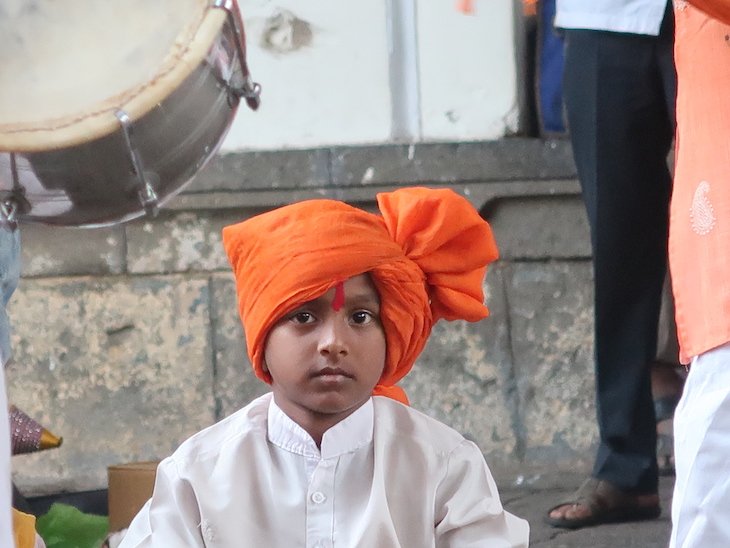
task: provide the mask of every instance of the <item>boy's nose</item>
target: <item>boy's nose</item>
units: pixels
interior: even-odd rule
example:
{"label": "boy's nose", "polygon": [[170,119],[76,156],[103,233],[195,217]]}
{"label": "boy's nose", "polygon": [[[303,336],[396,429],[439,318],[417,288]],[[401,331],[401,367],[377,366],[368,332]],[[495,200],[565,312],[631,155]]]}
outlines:
{"label": "boy's nose", "polygon": [[348,350],[344,330],[344,326],[339,325],[340,322],[334,321],[328,321],[323,325],[321,338],[320,338],[318,350],[323,355],[333,357],[342,357],[348,355]]}

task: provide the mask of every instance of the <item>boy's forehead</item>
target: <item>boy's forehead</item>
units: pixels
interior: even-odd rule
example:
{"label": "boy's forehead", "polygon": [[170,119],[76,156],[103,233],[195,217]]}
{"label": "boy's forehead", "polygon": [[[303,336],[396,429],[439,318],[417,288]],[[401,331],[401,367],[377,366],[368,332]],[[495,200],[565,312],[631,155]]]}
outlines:
{"label": "boy's forehead", "polygon": [[345,299],[344,282],[340,281],[336,283],[335,288],[334,287],[335,293],[331,304],[333,311],[339,311],[345,303]]}
{"label": "boy's forehead", "polygon": [[337,311],[344,305],[346,301],[356,300],[371,301],[377,303],[380,301],[378,292],[369,275],[366,273],[336,282],[328,291],[316,298],[309,301],[310,303],[319,302],[324,302],[329,304],[333,309]]}

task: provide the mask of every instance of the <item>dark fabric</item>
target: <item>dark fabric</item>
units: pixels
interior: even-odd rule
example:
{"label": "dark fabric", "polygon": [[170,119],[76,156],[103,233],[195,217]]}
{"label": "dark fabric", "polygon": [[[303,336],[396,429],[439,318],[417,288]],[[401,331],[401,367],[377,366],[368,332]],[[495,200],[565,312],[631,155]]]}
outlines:
{"label": "dark fabric", "polygon": [[673,16],[669,8],[659,37],[586,30],[567,30],[564,88],[572,145],[590,226],[595,278],[595,351],[597,412],[600,440],[593,475],[625,489],[640,492],[657,492],[656,433],[651,393],[649,364],[655,358],[661,290],[666,270],[668,215],[671,181],[666,159],[673,138],[676,77],[673,61]]}
{"label": "dark fabric", "polygon": [[540,134],[546,136],[563,136],[566,131],[563,102],[562,78],[564,66],[564,39],[553,26],[556,11],[555,0],[544,0],[538,3],[538,54],[537,87],[538,107],[540,126]]}

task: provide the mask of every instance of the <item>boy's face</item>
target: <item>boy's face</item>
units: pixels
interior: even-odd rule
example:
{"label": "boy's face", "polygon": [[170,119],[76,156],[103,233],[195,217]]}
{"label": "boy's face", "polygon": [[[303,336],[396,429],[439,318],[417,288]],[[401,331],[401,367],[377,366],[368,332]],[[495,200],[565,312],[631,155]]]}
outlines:
{"label": "boy's face", "polygon": [[273,379],[272,387],[276,403],[288,415],[307,430],[307,425],[324,422],[333,425],[350,415],[369,398],[384,369],[386,350],[385,336],[380,320],[379,296],[368,274],[362,274],[349,279],[318,298],[302,305],[282,318],[269,332],[265,349],[265,364]]}

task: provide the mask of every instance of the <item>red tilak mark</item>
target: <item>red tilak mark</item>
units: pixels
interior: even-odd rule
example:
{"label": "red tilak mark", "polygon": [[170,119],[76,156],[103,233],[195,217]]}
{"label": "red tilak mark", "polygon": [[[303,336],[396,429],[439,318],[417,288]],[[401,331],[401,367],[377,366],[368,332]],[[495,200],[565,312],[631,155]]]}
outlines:
{"label": "red tilak mark", "polygon": [[335,294],[331,306],[334,311],[339,311],[342,307],[344,305],[345,299],[344,285],[343,282],[338,282],[335,286]]}

